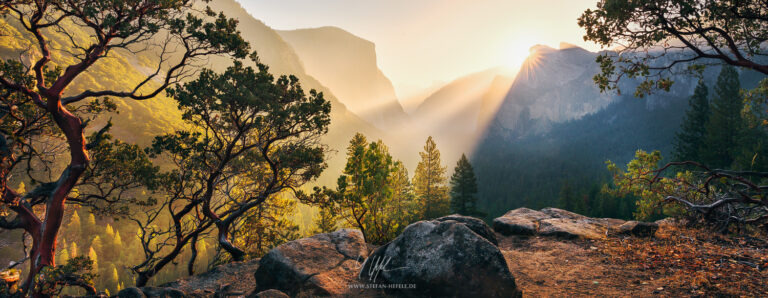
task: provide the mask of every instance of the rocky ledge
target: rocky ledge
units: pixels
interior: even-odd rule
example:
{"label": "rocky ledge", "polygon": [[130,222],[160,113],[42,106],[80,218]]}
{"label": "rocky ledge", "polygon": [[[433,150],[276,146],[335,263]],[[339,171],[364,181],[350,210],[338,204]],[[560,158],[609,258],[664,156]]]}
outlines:
{"label": "rocky ledge", "polygon": [[[234,295],[252,297],[313,297],[317,296],[366,297],[520,297],[525,290],[520,284],[533,288],[547,281],[529,281],[541,268],[531,262],[540,262],[548,256],[563,255],[552,260],[553,262],[583,259],[580,263],[589,264],[595,259],[596,242],[613,236],[630,237],[648,237],[656,234],[659,224],[600,218],[591,218],[557,208],[547,208],[537,211],[521,207],[493,220],[493,229],[480,219],[457,215],[452,215],[413,223],[391,242],[375,249],[365,243],[361,232],[353,229],[342,229],[332,233],[321,234],[285,243],[273,249],[259,260],[222,265],[210,272],[166,284],[164,288],[129,288],[119,292],[118,297],[226,297]],[[525,277],[522,283],[516,280],[515,276]]]}
{"label": "rocky ledge", "polygon": [[493,227],[495,231],[505,236],[547,236],[571,239],[603,239],[612,234],[621,234],[639,236],[652,236],[658,228],[658,223],[641,222],[607,218],[592,218],[557,208],[545,208],[539,211],[526,208],[517,208],[493,220]]}

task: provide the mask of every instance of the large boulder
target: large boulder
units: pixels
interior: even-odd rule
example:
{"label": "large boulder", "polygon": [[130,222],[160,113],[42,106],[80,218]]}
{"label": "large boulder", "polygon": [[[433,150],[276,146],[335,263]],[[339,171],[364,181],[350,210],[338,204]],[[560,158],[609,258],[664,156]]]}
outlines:
{"label": "large boulder", "polygon": [[268,252],[261,260],[259,267],[255,272],[257,287],[255,293],[272,289],[276,289],[292,296],[331,296],[342,295],[348,289],[347,285],[355,279],[362,262],[368,255],[368,250],[362,234],[359,230],[344,229],[329,233],[320,234],[282,244]]}
{"label": "large boulder", "polygon": [[534,235],[538,229],[539,221],[543,219],[550,218],[551,216],[542,212],[533,210],[526,208],[519,208],[510,211],[501,217],[494,219],[493,224],[493,229],[503,235]]}
{"label": "large boulder", "polygon": [[622,219],[592,218],[557,208],[545,208],[540,211],[537,211],[526,208],[520,208],[510,211],[501,217],[494,219],[494,230],[503,235],[521,235],[528,236],[532,235],[556,237],[570,239],[600,239],[605,238],[609,230],[625,223]]}
{"label": "large boulder", "polygon": [[477,219],[455,215],[428,221],[420,221],[406,227],[402,234],[389,243],[376,249],[365,262],[360,272],[360,282],[387,290],[391,294],[399,296],[436,297],[521,297],[520,292],[501,252],[495,244],[496,240],[489,227]]}

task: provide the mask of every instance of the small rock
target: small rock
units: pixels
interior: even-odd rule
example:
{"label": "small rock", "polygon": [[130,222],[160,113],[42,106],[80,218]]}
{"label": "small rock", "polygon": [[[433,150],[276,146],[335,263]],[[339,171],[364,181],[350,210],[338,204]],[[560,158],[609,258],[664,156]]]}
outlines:
{"label": "small rock", "polygon": [[289,298],[290,296],[278,290],[272,289],[264,291],[263,291],[256,294],[254,297],[259,298]]}
{"label": "small rock", "polygon": [[641,237],[649,237],[654,236],[659,227],[659,224],[651,222],[628,221],[621,225],[617,228],[618,234],[623,235],[631,235]]}

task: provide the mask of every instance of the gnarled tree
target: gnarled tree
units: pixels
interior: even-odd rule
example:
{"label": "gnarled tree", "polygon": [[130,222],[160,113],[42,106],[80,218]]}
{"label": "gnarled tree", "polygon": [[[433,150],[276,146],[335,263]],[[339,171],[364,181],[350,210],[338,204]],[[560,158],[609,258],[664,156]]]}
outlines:
{"label": "gnarled tree", "polygon": [[[272,77],[266,66],[257,62],[257,70],[237,62],[220,75],[210,70],[203,70],[197,79],[170,90],[169,94],[176,100],[190,129],[157,137],[148,151],[153,158],[169,160],[174,167],[161,175],[158,192],[163,203],[140,218],[133,218],[141,227],[141,240],[145,254],[145,260],[132,268],[138,274],[137,285],[141,286],[165,266],[176,259],[186,246],[195,247],[197,241],[214,228],[219,246],[235,260],[243,260],[245,252],[233,244],[231,237],[233,225],[250,211],[284,191],[289,194],[305,183],[318,177],[325,167],[325,155],[327,148],[318,141],[326,133],[330,122],[330,103],[313,90],[306,95],[295,76]],[[170,224],[162,222],[169,218]]]}
{"label": "gnarled tree", "polygon": [[597,9],[586,10],[578,20],[578,24],[586,30],[585,41],[592,41],[606,48],[615,47],[614,51],[606,52],[598,57],[603,72],[595,77],[596,82],[602,90],[616,89],[622,77],[636,77],[645,79],[636,90],[637,95],[647,94],[657,88],[668,89],[672,82],[669,78],[676,73],[700,70],[708,64],[724,63],[768,74],[768,60],[764,59],[768,54],[765,43],[768,38],[768,2],[756,0],[735,0],[713,1],[687,0],[648,0],[644,1],[622,0],[602,0],[597,2]]}
{"label": "gnarled tree", "polygon": [[[96,99],[107,97],[141,100],[152,98],[190,74],[193,68],[188,68],[204,56],[216,54],[230,54],[240,57],[247,55],[249,45],[240,37],[236,27],[237,22],[208,10],[203,13],[193,10],[191,0],[121,0],[99,1],[73,0],[57,1],[35,0],[3,0],[0,4],[0,13],[4,19],[16,22],[34,41],[34,47],[23,53],[18,60],[5,60],[0,69],[0,83],[4,125],[9,125],[2,133],[2,168],[0,172],[0,191],[3,205],[16,215],[1,222],[3,228],[22,229],[30,235],[33,241],[30,257],[30,271],[23,288],[32,290],[36,274],[45,267],[53,266],[57,237],[70,194],[88,168],[91,157],[84,131],[87,122],[77,108]],[[130,53],[141,51],[155,51],[159,53],[156,68],[138,83],[121,90],[105,90],[89,89],[79,91],[72,88],[73,82],[87,73],[92,66],[108,57],[118,48]],[[30,173],[30,156],[43,156],[38,142],[50,141],[56,144],[55,136],[62,140],[61,146],[68,154],[69,161],[63,154],[54,154],[48,157],[66,165],[56,174],[52,172],[32,190],[22,197],[9,182],[16,172]],[[64,35],[67,42],[64,49],[52,46],[53,35]],[[76,26],[88,32],[88,36],[71,36],[67,26]],[[103,102],[94,102],[96,107],[104,107]],[[29,179],[42,180],[29,175]]]}

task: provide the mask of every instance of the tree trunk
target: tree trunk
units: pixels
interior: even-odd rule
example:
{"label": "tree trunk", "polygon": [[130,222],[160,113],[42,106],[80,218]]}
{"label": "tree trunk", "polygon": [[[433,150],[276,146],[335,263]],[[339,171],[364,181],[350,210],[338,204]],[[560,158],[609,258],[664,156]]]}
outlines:
{"label": "tree trunk", "polygon": [[187,269],[190,276],[194,275],[194,266],[196,259],[198,255],[197,244],[198,236],[196,235],[192,238],[191,243],[191,255],[190,260],[189,260]]}
{"label": "tree trunk", "polygon": [[243,261],[245,256],[245,252],[235,246],[228,240],[230,222],[220,221],[216,223],[218,230],[218,241],[221,247],[231,256],[233,261]]}

